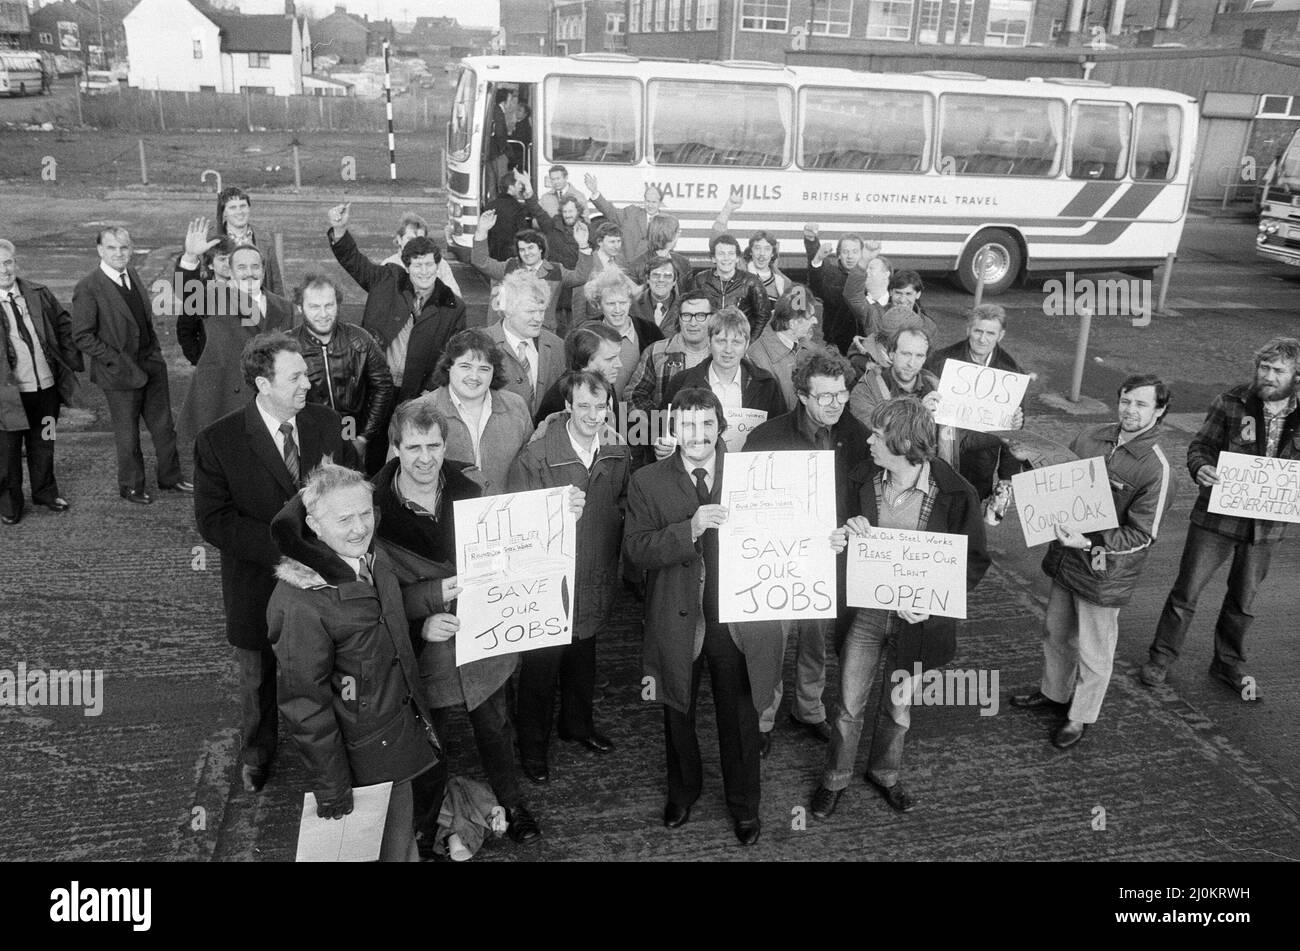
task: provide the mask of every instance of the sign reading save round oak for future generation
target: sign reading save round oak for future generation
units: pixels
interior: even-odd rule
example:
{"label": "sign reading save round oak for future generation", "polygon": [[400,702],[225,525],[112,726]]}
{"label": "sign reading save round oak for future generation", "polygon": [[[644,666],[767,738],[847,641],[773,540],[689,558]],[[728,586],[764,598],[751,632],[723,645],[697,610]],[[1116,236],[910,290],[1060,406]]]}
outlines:
{"label": "sign reading save round oak for future generation", "polygon": [[1208,512],[1247,518],[1294,523],[1300,523],[1300,460],[1225,452],[1219,454],[1216,470],[1221,482],[1212,488],[1208,504]]}
{"label": "sign reading save round oak for future generation", "polygon": [[967,537],[963,535],[873,527],[866,536],[850,535],[848,539],[846,593],[848,606],[890,610],[923,611],[935,616],[966,619],[967,557]]}
{"label": "sign reading save round oak for future generation", "polygon": [[1097,456],[1036,469],[1012,477],[1014,501],[1028,548],[1056,539],[1055,526],[1059,524],[1076,532],[1098,531],[1118,527],[1118,522],[1104,457]]}

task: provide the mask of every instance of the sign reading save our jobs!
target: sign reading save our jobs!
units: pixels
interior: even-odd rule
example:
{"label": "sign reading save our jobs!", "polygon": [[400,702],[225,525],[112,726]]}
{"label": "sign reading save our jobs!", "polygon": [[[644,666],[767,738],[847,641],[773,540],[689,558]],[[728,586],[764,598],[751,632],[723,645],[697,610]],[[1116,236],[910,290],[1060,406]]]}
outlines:
{"label": "sign reading save our jobs!", "polygon": [[1118,522],[1104,458],[1099,456],[1036,469],[1012,476],[1013,496],[1027,546],[1032,547],[1055,540],[1055,525],[1060,524],[1078,533],[1097,531],[1118,527]]}
{"label": "sign reading save our jobs!", "polygon": [[873,527],[866,536],[849,535],[846,592],[848,606],[892,610],[924,611],[934,616],[966,619],[967,539],[965,535],[902,530]]}
{"label": "sign reading save our jobs!", "polygon": [[985,432],[1014,429],[1013,418],[1025,394],[1031,376],[949,359],[945,363],[937,392],[942,400],[934,416],[937,425],[949,425],[964,429]]}
{"label": "sign reading save our jobs!", "polygon": [[568,504],[568,487],[560,487],[456,501],[454,507],[458,580],[463,589],[457,601],[457,615],[461,625],[456,635],[456,666],[491,657],[572,642],[576,522]]}
{"label": "sign reading save our jobs!", "polygon": [[1216,470],[1221,482],[1212,488],[1208,504],[1208,512],[1263,520],[1300,523],[1300,461],[1227,452],[1220,452]]}
{"label": "sign reading save our jobs!", "polygon": [[726,453],[720,499],[728,511],[727,520],[719,530],[719,621],[727,622],[836,617],[836,556],[829,539],[836,526],[835,472],[833,451],[802,451]]}

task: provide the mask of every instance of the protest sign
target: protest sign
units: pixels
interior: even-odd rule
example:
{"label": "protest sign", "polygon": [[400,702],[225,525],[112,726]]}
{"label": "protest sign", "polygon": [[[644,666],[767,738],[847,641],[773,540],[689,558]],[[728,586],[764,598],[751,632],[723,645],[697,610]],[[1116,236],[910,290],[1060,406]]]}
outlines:
{"label": "protest sign", "polygon": [[766,411],[743,408],[726,408],[723,413],[727,423],[727,428],[723,436],[728,452],[738,452],[742,450],[748,435],[752,430],[766,421],[768,415]]}
{"label": "protest sign", "polygon": [[927,611],[932,615],[965,619],[966,615],[967,539],[965,535],[891,529],[873,527],[866,536],[850,535],[848,539],[846,593],[848,606],[893,610]]}
{"label": "protest sign", "polygon": [[981,432],[1013,430],[1013,418],[1024,397],[1031,376],[951,359],[946,359],[937,392],[942,400],[934,416],[937,425],[948,425]]}
{"label": "protest sign", "polygon": [[787,451],[726,454],[720,503],[728,509],[727,520],[719,531],[719,620],[723,622],[836,617],[836,560],[829,539],[836,526],[835,472],[833,451]]}
{"label": "protest sign", "polygon": [[1208,507],[1208,512],[1247,518],[1294,523],[1300,523],[1300,461],[1235,453],[1220,452],[1216,469],[1221,483],[1212,487]]}
{"label": "protest sign", "polygon": [[1061,524],[1075,532],[1092,532],[1118,527],[1118,522],[1104,458],[1099,456],[1036,469],[1014,475],[1012,479],[1014,500],[1027,546],[1033,547],[1056,539],[1055,525]]}
{"label": "protest sign", "polygon": [[546,489],[455,501],[454,506],[458,580],[464,591],[458,597],[456,614],[462,625],[456,636],[457,666],[480,659],[572,642],[576,521],[568,506],[568,486]]}

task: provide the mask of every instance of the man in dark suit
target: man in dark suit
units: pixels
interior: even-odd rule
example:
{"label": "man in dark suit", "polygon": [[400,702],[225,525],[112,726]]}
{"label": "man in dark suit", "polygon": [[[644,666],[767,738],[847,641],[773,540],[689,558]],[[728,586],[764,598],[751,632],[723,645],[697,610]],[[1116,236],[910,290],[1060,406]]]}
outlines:
{"label": "man in dark suit", "polygon": [[105,392],[114,431],[120,493],[123,499],[139,504],[151,504],[152,498],[145,490],[145,474],[139,434],[139,421],[142,417],[154,443],[159,489],[193,492],[193,485],[185,479],[181,470],[167,379],[167,370],[139,274],[130,266],[131,240],[127,229],[111,226],[100,231],[96,242],[101,265],[77,284],[73,296],[72,320],[75,344],[90,358],[90,376]]}
{"label": "man in dark suit", "polygon": [[245,378],[258,392],[245,408],[228,414],[199,432],[195,446],[195,515],[200,536],[222,552],[222,582],[228,641],[235,647],[240,666],[242,721],[241,778],[245,789],[255,793],[265,784],[277,741],[275,657],[267,638],[267,606],[276,582],[273,570],[281,558],[269,528],[273,519],[310,472],[326,458],[355,468],[351,444],[344,441],[341,417],[328,407],[306,403],[311,383],[298,341],[280,332],[257,336],[246,345],[242,358]]}
{"label": "man in dark suit", "polygon": [[491,297],[491,308],[503,315],[502,320],[489,325],[485,332],[499,347],[507,380],[504,388],[518,395],[527,402],[531,415],[537,412],[546,393],[565,370],[564,345],[556,335],[544,329],[543,324],[550,293],[545,281],[529,271],[517,270],[507,274],[493,290]]}
{"label": "man in dark suit", "polygon": [[68,502],[60,496],[54,473],[54,427],[62,405],[70,405],[77,386],[76,371],[83,370],[83,358],[72,341],[70,316],[46,287],[17,277],[16,249],[10,241],[0,239],[0,522],[15,525],[23,516],[22,455],[25,444],[34,503],[59,513],[69,508]]}

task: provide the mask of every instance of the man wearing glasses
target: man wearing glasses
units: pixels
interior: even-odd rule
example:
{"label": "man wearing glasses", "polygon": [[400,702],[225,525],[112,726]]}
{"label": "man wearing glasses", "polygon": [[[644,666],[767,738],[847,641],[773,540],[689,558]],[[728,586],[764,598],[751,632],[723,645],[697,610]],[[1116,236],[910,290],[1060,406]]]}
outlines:
{"label": "man wearing glasses", "polygon": [[[837,524],[845,524],[851,501],[849,473],[851,467],[868,455],[869,430],[845,409],[850,399],[846,383],[852,369],[847,359],[826,348],[807,348],[799,354],[791,377],[798,401],[794,410],[769,420],[755,428],[746,441],[745,451],[828,450],[835,452]],[[822,699],[825,683],[825,638],[835,622],[826,619],[780,622],[785,636],[798,636],[795,701],[789,718],[792,724],[822,742],[829,742],[830,732]],[[766,756],[771,746],[772,732],[783,693],[779,680],[770,704],[760,715],[761,755]],[[845,559],[837,559],[838,616],[851,622],[845,599]]]}

